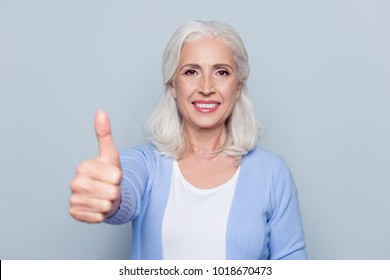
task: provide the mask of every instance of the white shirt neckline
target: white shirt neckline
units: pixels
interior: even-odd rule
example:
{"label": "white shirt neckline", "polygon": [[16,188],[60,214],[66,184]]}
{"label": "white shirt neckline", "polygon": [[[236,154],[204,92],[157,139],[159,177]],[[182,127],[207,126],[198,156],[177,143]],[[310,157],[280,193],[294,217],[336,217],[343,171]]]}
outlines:
{"label": "white shirt neckline", "polygon": [[238,167],[233,176],[223,183],[217,186],[210,188],[200,188],[190,183],[184,176],[181,171],[177,160],[173,160],[173,167],[176,172],[177,175],[185,187],[190,189],[195,192],[197,192],[200,194],[206,194],[215,192],[227,186],[233,181],[237,181],[237,178],[239,174],[240,168],[240,166]]}

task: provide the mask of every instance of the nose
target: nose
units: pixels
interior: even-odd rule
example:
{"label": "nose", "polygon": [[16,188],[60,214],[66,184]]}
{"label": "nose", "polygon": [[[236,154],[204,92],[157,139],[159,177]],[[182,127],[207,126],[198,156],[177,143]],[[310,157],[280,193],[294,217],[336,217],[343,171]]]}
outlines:
{"label": "nose", "polygon": [[202,77],[199,89],[199,93],[203,94],[204,95],[209,95],[215,93],[214,83],[212,78],[211,75],[203,75],[203,77]]}

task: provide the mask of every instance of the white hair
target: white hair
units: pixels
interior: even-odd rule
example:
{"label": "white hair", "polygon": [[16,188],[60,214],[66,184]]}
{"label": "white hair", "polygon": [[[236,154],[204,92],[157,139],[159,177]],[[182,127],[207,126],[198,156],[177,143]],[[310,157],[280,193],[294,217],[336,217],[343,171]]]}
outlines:
{"label": "white hair", "polygon": [[241,93],[230,116],[225,122],[227,135],[225,144],[220,153],[224,155],[234,156],[238,161],[255,146],[258,140],[259,126],[256,120],[253,105],[246,87],[246,80],[249,74],[249,69],[248,56],[242,40],[236,31],[229,25],[221,22],[213,21],[190,21],[177,29],[168,43],[164,52],[162,69],[163,73],[163,80],[165,87],[165,91],[157,106],[147,120],[146,127],[149,137],[161,154],[175,158],[179,158],[186,148],[186,139],[180,114],[176,105],[176,102],[170,90],[170,85],[174,78],[178,65],[182,47],[187,42],[205,37],[219,38],[231,48],[237,65],[239,81],[242,85]]}

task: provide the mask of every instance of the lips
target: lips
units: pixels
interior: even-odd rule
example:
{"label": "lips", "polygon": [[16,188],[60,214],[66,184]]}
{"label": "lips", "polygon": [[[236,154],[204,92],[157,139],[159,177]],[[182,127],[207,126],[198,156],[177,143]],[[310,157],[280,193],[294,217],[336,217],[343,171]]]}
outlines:
{"label": "lips", "polygon": [[194,107],[198,112],[205,113],[209,113],[214,111],[218,109],[218,108],[221,103],[217,101],[211,100],[197,100],[193,102],[192,103]]}

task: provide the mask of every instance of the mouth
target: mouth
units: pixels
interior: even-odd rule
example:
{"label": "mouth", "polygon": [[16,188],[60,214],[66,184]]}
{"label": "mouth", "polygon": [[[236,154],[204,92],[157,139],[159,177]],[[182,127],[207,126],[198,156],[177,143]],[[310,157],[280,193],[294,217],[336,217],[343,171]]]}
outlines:
{"label": "mouth", "polygon": [[192,102],[192,103],[195,109],[199,112],[205,113],[209,113],[215,111],[221,103],[216,101],[210,100],[206,101],[200,100],[199,100]]}

